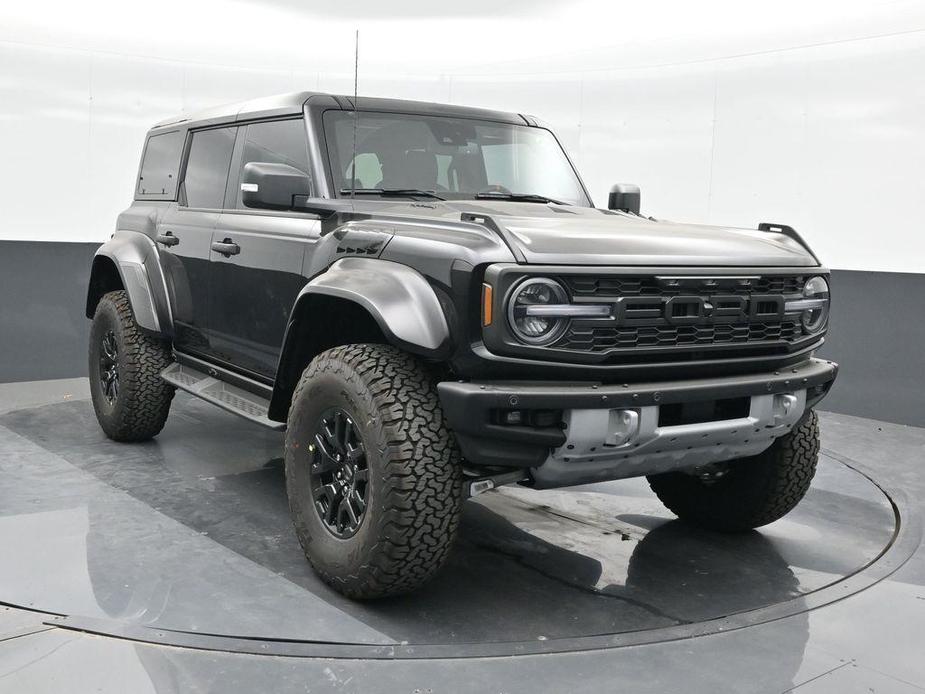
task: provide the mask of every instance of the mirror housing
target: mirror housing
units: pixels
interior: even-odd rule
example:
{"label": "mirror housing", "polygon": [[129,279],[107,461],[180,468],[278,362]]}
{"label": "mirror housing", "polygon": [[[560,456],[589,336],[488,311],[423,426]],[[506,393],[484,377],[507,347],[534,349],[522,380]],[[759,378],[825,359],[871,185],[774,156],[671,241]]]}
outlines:
{"label": "mirror housing", "polygon": [[262,162],[249,162],[244,166],[241,181],[242,201],[245,207],[262,209],[283,210],[293,210],[295,196],[312,196],[311,178],[300,170],[286,164]]}
{"label": "mirror housing", "polygon": [[640,188],[636,185],[630,184],[615,184],[610,190],[608,200],[608,209],[618,211],[622,211],[637,215],[639,215],[641,198]]}

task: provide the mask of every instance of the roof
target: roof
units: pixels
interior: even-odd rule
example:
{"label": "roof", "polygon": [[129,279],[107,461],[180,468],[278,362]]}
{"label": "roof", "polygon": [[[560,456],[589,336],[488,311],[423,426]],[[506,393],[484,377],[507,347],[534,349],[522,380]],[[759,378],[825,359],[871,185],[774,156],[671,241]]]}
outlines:
{"label": "roof", "polygon": [[[306,102],[317,98],[319,105],[353,111],[353,97],[304,91],[278,95],[229,104],[186,115],[181,115],[158,122],[153,126],[156,128],[182,124],[190,124],[202,122],[236,121],[266,116],[280,116],[301,113]],[[411,113],[466,118],[523,124],[529,122],[524,116],[506,112],[444,104],[406,100],[358,96],[359,111],[381,111],[397,113]]]}

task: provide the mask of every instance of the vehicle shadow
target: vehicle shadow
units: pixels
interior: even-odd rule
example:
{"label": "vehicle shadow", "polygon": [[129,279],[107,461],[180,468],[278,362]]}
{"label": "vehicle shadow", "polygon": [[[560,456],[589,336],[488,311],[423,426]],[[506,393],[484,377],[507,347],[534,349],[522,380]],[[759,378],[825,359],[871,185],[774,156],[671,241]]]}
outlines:
{"label": "vehicle shadow", "polygon": [[443,642],[450,633],[456,642],[548,639],[626,632],[692,623],[769,605],[800,596],[799,581],[771,542],[755,531],[734,540],[656,516],[624,519],[615,530],[557,517],[543,508],[533,510],[506,498],[492,508],[480,503],[467,504],[458,543],[445,569],[429,586],[411,596],[364,604],[362,619],[383,631],[422,643]]}

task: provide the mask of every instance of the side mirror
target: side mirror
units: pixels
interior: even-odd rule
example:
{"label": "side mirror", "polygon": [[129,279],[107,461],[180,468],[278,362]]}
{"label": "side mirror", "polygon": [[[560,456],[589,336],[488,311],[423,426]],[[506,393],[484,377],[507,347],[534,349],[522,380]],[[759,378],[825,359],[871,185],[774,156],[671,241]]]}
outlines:
{"label": "side mirror", "polygon": [[615,184],[610,190],[608,201],[608,210],[624,211],[633,214],[639,215],[641,197],[640,188],[632,184]]}
{"label": "side mirror", "polygon": [[241,180],[242,202],[247,208],[255,208],[281,210],[291,210],[294,206],[294,196],[311,196],[311,179],[302,171],[286,164],[262,162],[249,162],[244,166]]}

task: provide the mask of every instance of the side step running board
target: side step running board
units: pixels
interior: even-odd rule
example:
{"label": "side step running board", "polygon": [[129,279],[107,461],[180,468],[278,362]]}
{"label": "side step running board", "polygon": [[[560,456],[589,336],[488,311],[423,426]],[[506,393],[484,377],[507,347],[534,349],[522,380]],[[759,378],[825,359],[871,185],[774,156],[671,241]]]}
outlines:
{"label": "side step running board", "polygon": [[267,416],[269,401],[257,395],[208,375],[186,365],[174,363],[161,373],[161,378],[168,383],[191,394],[251,421],[275,430],[285,430],[285,423],[270,420]]}

